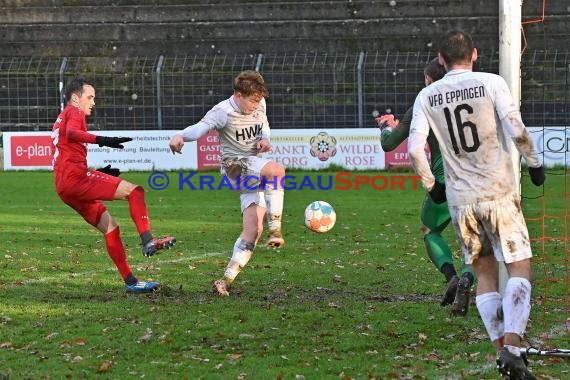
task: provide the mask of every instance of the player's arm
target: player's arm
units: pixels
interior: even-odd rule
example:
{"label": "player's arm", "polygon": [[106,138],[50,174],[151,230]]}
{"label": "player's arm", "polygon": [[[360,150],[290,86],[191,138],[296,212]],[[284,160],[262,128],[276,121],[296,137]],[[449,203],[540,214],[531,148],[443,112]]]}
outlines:
{"label": "player's arm", "polygon": [[397,126],[393,128],[384,128],[381,133],[381,144],[382,148],[385,152],[389,152],[395,149],[409,136],[411,120],[412,119],[413,107],[410,107],[405,113]]}
{"label": "player's arm", "polygon": [[422,183],[424,187],[433,201],[438,204],[444,203],[447,200],[445,183],[437,181],[431,169],[424,149],[428,135],[423,132],[411,129],[408,141],[408,151],[412,165],[415,171],[421,178]]}
{"label": "player's arm", "polygon": [[269,129],[265,131],[263,130],[264,126],[262,129],[262,134],[260,139],[257,143],[258,154],[259,153],[263,153],[271,151],[271,147]]}
{"label": "player's arm", "polygon": [[111,137],[95,135],[81,129],[84,119],[83,121],[84,116],[78,113],[70,113],[66,126],[66,136],[69,141],[83,143],[99,144],[99,146],[106,146],[114,148],[123,149],[124,147],[121,143],[132,141],[132,138],[128,137]]}
{"label": "player's arm", "polygon": [[539,157],[532,139],[521,118],[520,112],[517,111],[507,114],[506,118],[500,119],[503,126],[512,139],[520,155],[523,156],[528,166],[531,179],[534,185],[539,186],[543,184],[545,180],[545,174],[543,164]]}
{"label": "player's arm", "polygon": [[[261,137],[257,144],[257,148],[259,153],[263,153],[271,151],[270,134],[270,128],[267,116],[265,116],[265,121],[263,124],[261,132]],[[262,99],[261,106],[265,112],[266,106],[265,99]]]}
{"label": "player's arm", "polygon": [[431,170],[425,151],[425,146],[428,135],[417,130],[412,130],[409,135],[408,144],[408,151],[412,167],[417,174],[421,176],[421,180],[423,185],[428,191],[431,190],[435,182],[435,178]]}
{"label": "player's arm", "polygon": [[506,83],[501,76],[499,79],[493,83],[495,86],[495,104],[496,110],[501,122],[502,126],[513,141],[518,151],[524,158],[529,168],[529,172],[532,182],[537,186],[542,185],[545,180],[545,176],[543,164],[540,159],[537,152],[532,139],[522,120],[521,115],[519,110],[513,107],[514,101]]}
{"label": "player's arm", "polygon": [[445,184],[436,181],[425,152],[425,146],[429,132],[429,123],[421,105],[421,101],[418,95],[414,104],[412,120],[410,127],[410,131],[408,141],[408,151],[411,163],[414,170],[421,178],[422,184],[427,191],[434,202],[439,204],[446,201]]}
{"label": "player's arm", "polygon": [[214,127],[202,121],[197,123],[189,126],[180,132],[174,135],[169,142],[169,146],[173,154],[178,153],[182,153],[182,149],[184,145],[184,142],[190,142],[195,141],[204,136],[211,130],[215,128]]}
{"label": "player's arm", "polygon": [[181,153],[185,142],[193,142],[204,136],[212,130],[223,128],[227,122],[227,114],[221,107],[214,107],[206,113],[206,115],[197,123],[189,126],[174,135],[171,139],[169,143],[170,148],[173,154],[177,153]]}
{"label": "player's arm", "polygon": [[86,143],[95,143],[97,136],[81,129],[84,122],[84,116],[83,116],[77,112],[69,112],[67,116],[66,129],[65,131],[67,140],[71,142]]}

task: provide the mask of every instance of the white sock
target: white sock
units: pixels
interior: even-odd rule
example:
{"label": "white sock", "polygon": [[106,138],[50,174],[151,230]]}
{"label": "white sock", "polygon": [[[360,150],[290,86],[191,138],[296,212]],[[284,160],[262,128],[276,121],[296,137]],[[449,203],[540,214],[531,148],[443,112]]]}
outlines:
{"label": "white sock", "polygon": [[498,318],[497,311],[501,307],[502,303],[501,295],[497,292],[489,292],[491,293],[486,293],[476,296],[476,305],[491,341],[495,341],[504,335],[504,324],[502,320]]}
{"label": "white sock", "polygon": [[521,356],[520,349],[519,347],[514,346],[505,344],[504,347],[512,354],[516,356]]}
{"label": "white sock", "polygon": [[519,277],[511,277],[507,282],[505,289],[503,300],[503,306],[505,329],[505,333],[512,333],[523,337],[526,329],[531,307],[530,303],[531,295],[531,284],[527,279]]}
{"label": "white sock", "polygon": [[240,272],[243,267],[247,264],[251,257],[255,247],[254,243],[247,241],[238,238],[234,245],[232,257],[225,271],[224,275],[227,279],[234,280]]}
{"label": "white sock", "polygon": [[275,189],[274,184],[270,183],[267,183],[264,191],[267,209],[268,225],[268,230],[281,230],[281,218],[283,209],[284,197],[284,190],[281,188]]}

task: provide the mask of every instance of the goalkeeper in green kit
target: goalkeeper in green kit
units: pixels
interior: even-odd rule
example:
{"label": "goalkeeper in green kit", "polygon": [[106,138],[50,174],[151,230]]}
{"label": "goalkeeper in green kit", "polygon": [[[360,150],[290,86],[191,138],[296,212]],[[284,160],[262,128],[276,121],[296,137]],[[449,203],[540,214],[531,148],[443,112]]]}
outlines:
{"label": "goalkeeper in green kit", "polygon": [[[468,310],[471,288],[475,280],[475,273],[472,267],[464,264],[462,259],[461,272],[461,277],[459,277],[453,264],[453,259],[451,249],[441,234],[451,220],[447,202],[437,204],[426,194],[421,212],[422,230],[424,234],[424,241],[429,257],[441,273],[445,276],[446,284],[441,302],[441,306],[452,305],[451,312],[455,315],[465,316]],[[375,118],[381,131],[381,144],[384,151],[388,152],[395,149],[408,138],[412,116],[413,107],[410,107],[403,116],[401,121],[395,119],[392,114],[386,114]],[[430,131],[427,140],[431,155],[431,169],[437,181],[444,183],[444,171],[442,158],[437,140]],[[445,76],[445,69],[436,58],[427,64],[424,70],[425,84],[427,86]]]}

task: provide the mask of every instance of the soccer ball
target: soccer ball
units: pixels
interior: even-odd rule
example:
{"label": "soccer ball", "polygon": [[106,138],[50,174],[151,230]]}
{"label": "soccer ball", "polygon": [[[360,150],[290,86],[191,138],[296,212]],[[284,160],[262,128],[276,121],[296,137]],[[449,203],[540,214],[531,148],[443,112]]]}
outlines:
{"label": "soccer ball", "polygon": [[331,205],[324,201],[314,201],[306,207],[304,214],[304,220],[306,227],[315,232],[322,233],[329,231],[334,227],[336,220],[336,213]]}

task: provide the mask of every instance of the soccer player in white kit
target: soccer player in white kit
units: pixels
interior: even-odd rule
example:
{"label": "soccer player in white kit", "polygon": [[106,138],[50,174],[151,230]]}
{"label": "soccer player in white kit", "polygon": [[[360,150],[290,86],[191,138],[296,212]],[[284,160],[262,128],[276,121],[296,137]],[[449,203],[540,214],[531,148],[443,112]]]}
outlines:
{"label": "soccer player in white kit", "polygon": [[[422,177],[422,183],[436,203],[448,202],[453,224],[467,264],[472,264],[477,275],[476,305],[491,340],[498,349],[498,370],[505,379],[535,379],[520,354],[521,340],[525,332],[531,308],[531,250],[529,236],[516,187],[515,173],[510,155],[508,134],[528,165],[532,182],[539,187],[545,180],[544,169],[505,80],[498,75],[471,71],[477,58],[477,51],[469,34],[461,31],[450,31],[441,39],[438,56],[448,72],[445,77],[422,90],[415,99],[408,149],[414,170]],[[431,171],[424,149],[430,127],[439,142],[445,169],[445,184],[436,181]],[[509,277],[502,298],[498,290],[498,264],[505,261]]]}
{"label": "soccer player in white kit", "polygon": [[285,170],[284,165],[262,157],[260,154],[271,151],[270,136],[270,129],[266,113],[266,104],[265,99],[268,95],[268,90],[261,74],[252,70],[247,70],[238,74],[233,81],[233,95],[217,104],[197,123],[186,128],[172,137],[169,145],[173,153],[181,153],[184,142],[195,141],[214,129],[218,132],[221,148],[221,174],[231,183],[232,189],[239,191],[243,221],[243,228],[233,247],[233,253],[224,273],[224,278],[214,281],[214,289],[219,295],[228,296],[230,286],[241,270],[250,259],[264,228],[264,218],[267,217],[269,234],[268,248],[278,248],[285,245],[281,230],[281,219],[283,207],[284,191],[282,187]]}

